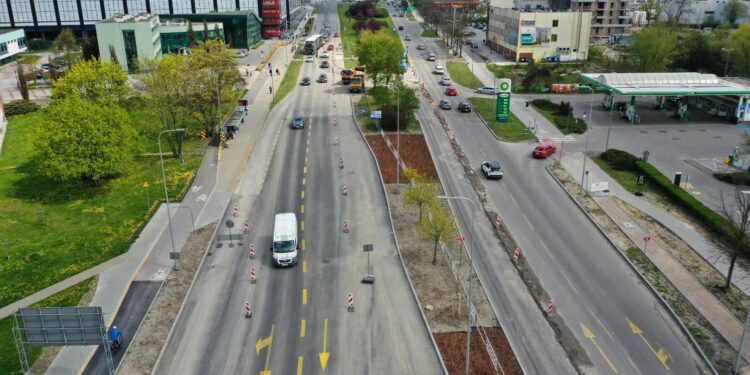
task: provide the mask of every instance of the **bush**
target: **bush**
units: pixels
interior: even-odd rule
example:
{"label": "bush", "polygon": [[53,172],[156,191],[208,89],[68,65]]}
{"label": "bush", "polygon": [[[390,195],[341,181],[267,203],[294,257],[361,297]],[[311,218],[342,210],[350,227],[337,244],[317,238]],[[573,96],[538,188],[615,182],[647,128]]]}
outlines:
{"label": "bush", "polygon": [[395,105],[387,104],[388,105],[383,105],[381,109],[382,113],[382,118],[380,124],[384,131],[396,131],[399,126],[404,130],[408,125],[408,120],[407,111],[401,110],[400,113],[400,120],[398,124],[396,120],[397,118],[397,108]]}
{"label": "bush", "polygon": [[387,28],[388,24],[383,21],[375,21],[369,20],[371,21],[356,21],[353,26],[353,29],[358,32],[364,30],[376,31],[382,28]]}
{"label": "bush", "polygon": [[8,117],[37,111],[41,108],[36,103],[21,99],[23,100],[16,100],[5,104],[5,115]]}
{"label": "bush", "polygon": [[30,51],[35,51],[48,50],[52,49],[52,44],[53,42],[48,40],[35,38],[36,39],[30,39],[27,44]]}
{"label": "bush", "polygon": [[533,99],[532,104],[540,109],[547,111],[556,111],[559,107],[547,99]]}
{"label": "bush", "polygon": [[347,16],[358,20],[362,20],[376,17],[377,13],[374,5],[371,1],[367,0],[365,1],[357,2],[349,7],[349,8],[346,12]]}
{"label": "bush", "polygon": [[570,104],[563,101],[561,101],[557,109],[557,114],[561,116],[571,116],[573,112],[573,110]]}
{"label": "bush", "polygon": [[613,168],[618,170],[627,171],[636,171],[638,167],[637,168],[636,162],[638,159],[637,157],[627,152],[621,150],[615,149],[610,149],[600,154],[600,158]]}
{"label": "bush", "polygon": [[559,130],[564,134],[571,134],[569,133],[581,134],[585,133],[586,129],[585,121],[567,116],[555,116],[554,121]]}
{"label": "bush", "polygon": [[712,175],[717,179],[726,182],[730,184],[739,185],[750,186],[750,173],[744,172],[738,173],[716,173]]}

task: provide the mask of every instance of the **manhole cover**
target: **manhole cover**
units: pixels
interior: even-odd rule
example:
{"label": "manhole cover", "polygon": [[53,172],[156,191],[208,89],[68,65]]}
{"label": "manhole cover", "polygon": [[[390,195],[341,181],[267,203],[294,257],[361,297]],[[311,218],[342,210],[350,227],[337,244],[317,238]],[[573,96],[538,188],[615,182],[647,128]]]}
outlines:
{"label": "manhole cover", "polygon": [[323,260],[322,258],[322,263],[326,264],[330,262],[330,259],[326,258],[324,258]]}

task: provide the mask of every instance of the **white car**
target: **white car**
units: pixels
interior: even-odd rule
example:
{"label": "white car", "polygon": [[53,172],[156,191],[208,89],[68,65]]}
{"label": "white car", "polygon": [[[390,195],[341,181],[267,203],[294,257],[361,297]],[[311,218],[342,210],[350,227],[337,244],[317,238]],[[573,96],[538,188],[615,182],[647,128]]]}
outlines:
{"label": "white car", "polygon": [[491,87],[483,87],[478,89],[477,88],[476,92],[482,94],[494,95],[498,93],[497,92],[495,88]]}
{"label": "white car", "polygon": [[445,73],[445,69],[441,66],[437,66],[433,69],[432,73],[435,74],[437,74],[441,75]]}
{"label": "white car", "polygon": [[441,79],[440,83],[441,85],[446,86],[450,86],[453,84],[450,78],[446,76],[445,76]]}
{"label": "white car", "polygon": [[307,56],[306,56],[304,61],[307,62],[313,62],[314,60],[313,56],[309,55]]}
{"label": "white car", "polygon": [[427,60],[430,61],[436,61],[436,55],[434,53],[430,53],[428,56]]}
{"label": "white car", "polygon": [[329,53],[328,51],[324,51],[320,53],[320,57],[323,58],[327,58],[329,57]]}
{"label": "white car", "polygon": [[503,172],[500,163],[496,161],[486,161],[481,164],[481,169],[483,173],[487,179],[499,179],[503,178]]}

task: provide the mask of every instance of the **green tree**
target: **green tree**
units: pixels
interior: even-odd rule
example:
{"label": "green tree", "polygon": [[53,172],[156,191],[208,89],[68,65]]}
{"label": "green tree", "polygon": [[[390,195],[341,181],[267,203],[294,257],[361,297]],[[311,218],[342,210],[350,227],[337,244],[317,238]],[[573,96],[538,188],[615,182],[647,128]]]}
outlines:
{"label": "green tree", "polygon": [[731,285],[731,280],[735,264],[738,257],[741,253],[747,253],[750,239],[748,232],[750,228],[750,197],[744,193],[743,189],[735,189],[733,198],[728,198],[722,193],[720,196],[721,205],[720,207],[722,216],[726,219],[729,229],[725,239],[730,245],[729,266],[725,281],[724,289],[728,290]]}
{"label": "green tree", "polygon": [[732,76],[745,77],[750,77],[750,24],[745,24],[732,34],[727,45],[727,50],[731,52],[728,55],[731,74]]}
{"label": "green tree", "polygon": [[230,97],[235,84],[243,81],[237,68],[237,60],[228,45],[222,41],[208,40],[194,47],[188,57],[188,66],[195,89],[191,91],[191,101],[190,105],[197,120],[201,122],[209,135],[217,134],[220,124],[220,111],[219,104],[223,99],[224,103]]}
{"label": "green tree", "polygon": [[54,101],[50,107],[44,132],[39,132],[36,141],[37,155],[35,159],[38,171],[42,175],[61,181],[80,179],[88,181],[95,186],[100,186],[104,180],[122,172],[133,156],[135,131],[132,126],[127,112],[118,106],[109,106],[88,101],[79,97],[71,96],[64,99]]}
{"label": "green tree", "polygon": [[743,1],[737,0],[730,0],[724,5],[723,14],[725,18],[731,25],[735,25],[738,20],[744,18],[748,15],[748,7]]}
{"label": "green tree", "polygon": [[399,80],[394,84],[394,88],[398,88],[399,94],[395,96],[396,102],[400,107],[399,110],[406,113],[407,123],[415,119],[415,112],[418,110],[421,103],[415,92],[412,88],[407,87],[403,82]]}
{"label": "green tree", "polygon": [[405,198],[406,203],[418,206],[419,210],[419,222],[422,222],[423,216],[423,210],[425,207],[433,205],[437,203],[437,198],[438,190],[435,184],[424,181],[423,177],[414,169],[410,168],[406,168],[403,172],[413,183],[411,187],[406,191]]}
{"label": "green tree", "polygon": [[403,56],[403,46],[398,38],[389,30],[385,29],[381,29],[374,33],[370,31],[362,31],[359,36],[360,42],[358,53],[358,59],[360,65],[366,66],[368,76],[372,80],[374,87],[383,84],[388,85],[391,81],[395,81],[396,77],[403,74],[403,69],[400,64]]}
{"label": "green tree", "polygon": [[709,39],[700,32],[687,30],[683,34],[682,42],[678,46],[673,66],[676,69],[694,72],[698,71],[703,72],[719,73],[720,69],[716,63],[718,59],[706,59],[706,56],[720,56],[721,52],[720,47],[714,43],[710,43]]}
{"label": "green tree", "polygon": [[[170,130],[187,127],[188,121],[192,115],[191,108],[191,98],[194,94],[195,86],[193,85],[188,64],[188,57],[184,55],[166,55],[160,60],[153,62],[152,68],[144,75],[143,80],[146,87],[147,100],[153,111],[158,114],[159,120],[164,130]],[[167,138],[172,154],[176,157],[182,154],[183,132],[167,133]]]}
{"label": "green tree", "polygon": [[665,72],[672,61],[676,53],[677,39],[677,34],[669,27],[662,25],[655,25],[644,29],[637,33],[634,37],[630,47],[630,51],[633,67],[640,72]]}
{"label": "green tree", "polygon": [[76,60],[74,53],[78,48],[75,37],[72,31],[64,27],[53,43],[53,50],[61,55],[61,60],[69,69]]}
{"label": "green tree", "polygon": [[98,43],[96,36],[92,36],[84,40],[82,48],[82,59],[87,60],[97,59],[100,57],[100,53]]}
{"label": "green tree", "polygon": [[92,60],[90,61],[81,61],[73,66],[53,88],[52,95],[52,100],[60,100],[71,97],[79,97],[90,102],[105,105],[116,105],[123,102],[131,92],[127,82],[127,75],[122,69],[120,65],[105,61]]}
{"label": "green tree", "polygon": [[420,234],[427,240],[434,241],[433,258],[432,264],[436,263],[436,255],[439,242],[445,242],[450,238],[455,236],[457,232],[450,210],[440,203],[438,202],[430,206],[427,206],[430,214],[429,218],[421,221],[420,224]]}

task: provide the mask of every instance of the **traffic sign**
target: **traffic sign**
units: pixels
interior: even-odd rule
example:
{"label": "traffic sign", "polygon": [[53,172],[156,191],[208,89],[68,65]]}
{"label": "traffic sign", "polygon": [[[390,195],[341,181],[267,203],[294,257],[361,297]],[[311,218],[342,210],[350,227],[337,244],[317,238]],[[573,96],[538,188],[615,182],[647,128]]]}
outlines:
{"label": "traffic sign", "polygon": [[370,117],[373,119],[381,119],[382,117],[382,111],[376,111],[374,110],[370,112]]}
{"label": "traffic sign", "polygon": [[229,228],[233,228],[234,224],[235,223],[231,220],[226,220],[225,225]]}

